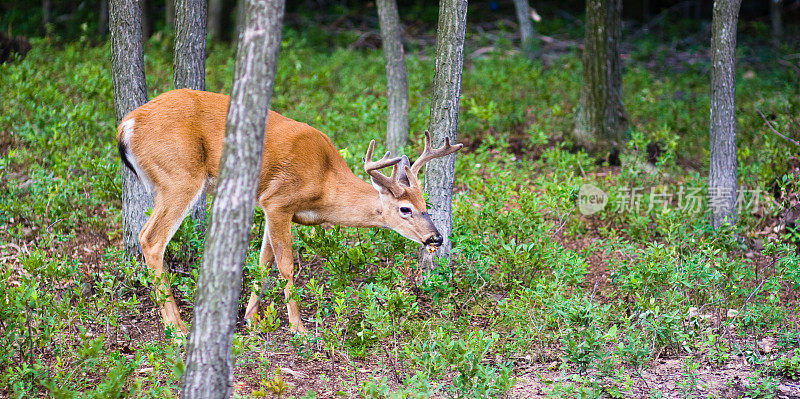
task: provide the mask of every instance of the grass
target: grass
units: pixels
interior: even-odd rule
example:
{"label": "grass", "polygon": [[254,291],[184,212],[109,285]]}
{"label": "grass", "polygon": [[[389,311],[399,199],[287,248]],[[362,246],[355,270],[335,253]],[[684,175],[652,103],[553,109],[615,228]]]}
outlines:
{"label": "grass", "polygon": [[[295,228],[299,298],[313,335],[293,338],[285,332],[286,316],[275,269],[265,302],[271,302],[254,330],[239,329],[234,342],[237,396],[328,396],[336,394],[370,397],[462,397],[529,396],[533,385],[552,396],[624,397],[670,391],[698,395],[698,365],[739,367],[746,382],[724,381],[740,394],[767,395],[776,392],[778,378],[798,378],[797,297],[800,275],[797,232],[781,226],[778,220],[797,197],[798,175],[789,172],[797,149],[769,131],[755,110],[761,110],[782,133],[799,137],[794,115],[800,110],[797,76],[753,55],[737,67],[739,181],[746,193],[737,226],[716,231],[710,228],[706,201],[708,157],[708,59],[703,57],[662,69],[648,67],[647,61],[661,56],[658,44],[643,41],[624,68],[624,102],[630,118],[629,142],[620,166],[603,164],[571,146],[568,135],[580,86],[580,63],[577,51],[563,52],[552,64],[527,60],[499,43],[493,52],[465,61],[459,137],[469,148],[457,157],[452,265],[440,265],[421,279],[416,268],[416,246],[389,230]],[[120,189],[108,47],[76,42],[56,46],[40,38],[24,61],[0,65],[0,233],[0,280],[7,282],[0,299],[0,395],[15,397],[165,397],[178,396],[183,365],[180,348],[169,341],[152,306],[150,276],[120,251]],[[328,133],[357,175],[366,177],[359,163],[369,141],[385,132],[384,69],[380,51],[321,48],[302,34],[288,30],[283,41],[271,108]],[[202,242],[187,221],[169,247],[167,258],[183,309],[189,314]],[[411,139],[407,154],[419,153],[428,115],[432,61],[423,51],[408,58]],[[150,97],[171,89],[171,39],[158,35],[146,45],[146,73]],[[226,45],[212,45],[207,62],[207,90],[229,92],[234,52]],[[242,302],[258,276],[256,263],[263,217],[257,212],[246,269]],[[587,183],[608,194],[607,208],[588,216],[578,209]],[[660,367],[656,359],[678,359],[673,385],[660,385],[647,371]],[[758,343],[775,341],[768,352]]]}

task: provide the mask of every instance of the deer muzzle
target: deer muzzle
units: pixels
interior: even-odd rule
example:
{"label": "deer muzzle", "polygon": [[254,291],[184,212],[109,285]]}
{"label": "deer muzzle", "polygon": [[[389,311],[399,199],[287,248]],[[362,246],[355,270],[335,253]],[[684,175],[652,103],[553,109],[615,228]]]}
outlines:
{"label": "deer muzzle", "polygon": [[435,252],[442,244],[444,239],[438,232],[428,238],[424,243],[426,250],[430,253]]}

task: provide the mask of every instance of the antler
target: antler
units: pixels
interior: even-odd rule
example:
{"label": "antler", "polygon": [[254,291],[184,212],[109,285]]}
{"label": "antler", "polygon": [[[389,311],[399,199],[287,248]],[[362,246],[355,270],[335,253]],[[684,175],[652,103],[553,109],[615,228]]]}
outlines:
{"label": "antler", "polygon": [[[369,145],[364,160],[364,169],[370,176],[375,183],[389,190],[394,196],[399,197],[405,192],[398,180],[398,164],[402,161],[401,157],[390,158],[390,154],[388,151],[379,161],[372,161],[372,158],[376,140],[372,140]],[[393,166],[391,175],[387,177],[378,170],[389,166]]]}
{"label": "antler", "polygon": [[410,170],[413,176],[416,176],[424,165],[424,164],[433,159],[446,156],[457,151],[463,147],[463,144],[459,143],[451,146],[449,137],[445,137],[445,142],[443,146],[436,149],[431,149],[431,141],[429,132],[426,129],[425,134],[424,149],[420,156],[411,167]]}

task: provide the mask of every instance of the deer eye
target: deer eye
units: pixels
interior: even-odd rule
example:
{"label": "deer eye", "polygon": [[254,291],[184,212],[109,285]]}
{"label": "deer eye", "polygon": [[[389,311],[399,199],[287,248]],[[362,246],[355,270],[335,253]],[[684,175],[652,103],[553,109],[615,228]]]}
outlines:
{"label": "deer eye", "polygon": [[399,210],[402,216],[406,217],[411,216],[412,212],[412,210],[408,207],[400,207]]}

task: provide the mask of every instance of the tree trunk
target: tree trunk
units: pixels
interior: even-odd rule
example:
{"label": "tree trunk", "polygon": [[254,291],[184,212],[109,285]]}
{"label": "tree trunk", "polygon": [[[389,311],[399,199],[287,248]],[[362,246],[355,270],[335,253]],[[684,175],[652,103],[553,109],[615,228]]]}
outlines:
{"label": "tree trunk", "polygon": [[242,270],[248,246],[258,178],[261,163],[266,120],[276,69],[284,4],[284,0],[250,0],[248,4],[248,23],[237,50],[237,56],[220,168],[217,194],[212,207],[212,213],[197,290],[197,296],[188,348],[186,371],[184,375],[183,397],[188,399],[197,398],[228,398],[231,394],[231,347],[242,280]]}
{"label": "tree trunk", "polygon": [[[429,127],[433,147],[440,147],[447,136],[451,142],[456,143],[460,94],[461,78],[463,66],[463,49],[466,25],[467,0],[441,0],[440,4],[436,46],[435,65]],[[426,166],[424,188],[431,206],[429,210],[431,218],[444,239],[443,244],[437,252],[436,256],[450,260],[451,244],[449,236],[452,230],[452,196],[453,190],[455,153],[445,157],[433,159]],[[429,269],[433,266],[431,257],[425,255],[423,250],[422,266]]]}
{"label": "tree trunk", "polygon": [[100,7],[98,19],[98,29],[97,31],[99,35],[105,35],[108,31],[108,11],[109,13],[108,5],[108,0],[100,0]]}
{"label": "tree trunk", "polygon": [[[113,88],[117,124],[129,112],[148,101],[144,70],[140,9],[137,0],[110,0],[109,9]],[[129,168],[121,166],[122,182],[123,242],[126,253],[133,256],[142,256],[138,235],[147,219],[146,210],[152,206],[152,197]]]}
{"label": "tree trunk", "polygon": [[725,223],[732,225],[736,223],[737,181],[736,143],[735,133],[736,127],[734,94],[735,90],[735,56],[737,19],[741,0],[715,0],[713,9],[711,56],[712,60],[710,106],[710,163],[709,186],[709,207],[712,211],[712,226],[716,228]]}
{"label": "tree trunk", "polygon": [[535,43],[536,33],[533,27],[530,16],[530,10],[528,0],[514,0],[514,5],[515,7],[519,25],[521,38],[521,47],[524,52],[530,55],[533,51]]}
{"label": "tree trunk", "polygon": [[165,20],[168,30],[175,31],[176,27],[176,0],[166,0],[165,13]]}
{"label": "tree trunk", "polygon": [[619,44],[621,37],[621,22],[622,0],[586,0],[585,48],[582,59],[583,67],[583,79],[579,103],[576,110],[576,122],[573,137],[576,143],[590,151],[606,158],[619,151],[624,142],[627,119],[622,100],[622,69]]}
{"label": "tree trunk", "polygon": [[208,0],[208,12],[207,29],[210,39],[216,41],[221,40],[222,19],[223,7],[223,0]]}
{"label": "tree trunk", "polygon": [[238,0],[236,7],[236,14],[235,39],[237,42],[240,38],[245,26],[247,16],[245,12],[245,0]]}
{"label": "tree trunk", "polygon": [[780,46],[783,35],[782,12],[782,0],[770,0],[770,12],[772,31],[772,38],[773,46],[778,47]]}
{"label": "tree trunk", "polygon": [[42,0],[42,29],[43,27],[45,33],[47,33],[47,26],[50,22],[50,18],[51,4],[50,0]]}
{"label": "tree trunk", "polygon": [[408,138],[408,89],[404,53],[402,44],[399,17],[395,0],[377,0],[377,6],[386,66],[388,107],[387,132],[387,147],[393,154],[399,154],[407,142]]}
{"label": "tree trunk", "polygon": [[151,34],[151,28],[149,16],[148,11],[147,0],[139,0],[138,2],[141,12],[141,28],[143,39],[146,42],[149,38]]}
{"label": "tree trunk", "polygon": [[[206,0],[175,0],[176,14],[176,29],[174,59],[174,84],[176,89],[183,88],[188,88],[196,90],[205,90],[206,22]],[[206,204],[205,193],[201,193],[198,202],[194,204],[190,213],[191,217],[202,230],[205,223]]]}
{"label": "tree trunk", "polygon": [[176,29],[174,59],[174,84],[176,89],[183,88],[188,88],[196,90],[205,90],[206,21],[205,0],[176,0]]}

